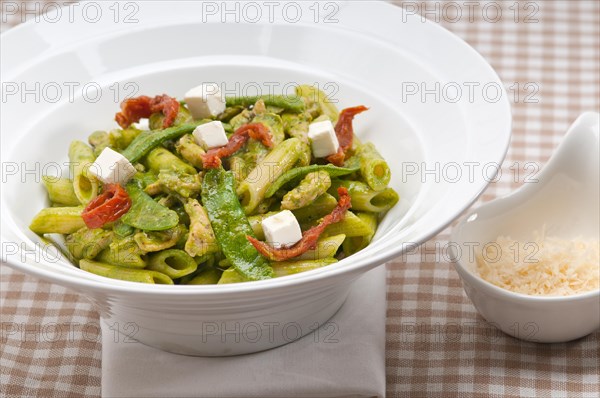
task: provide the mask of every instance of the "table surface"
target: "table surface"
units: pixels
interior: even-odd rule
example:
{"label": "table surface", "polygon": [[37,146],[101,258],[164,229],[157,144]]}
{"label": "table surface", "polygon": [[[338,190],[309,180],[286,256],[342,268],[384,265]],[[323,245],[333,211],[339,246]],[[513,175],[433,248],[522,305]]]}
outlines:
{"label": "table surface", "polygon": [[[386,348],[387,396],[424,396],[582,396],[597,397],[600,393],[600,330],[575,342],[547,345],[523,342],[500,332],[479,316],[465,294],[447,254],[448,233],[448,229],[413,252],[387,264],[387,339]],[[511,192],[545,164],[571,123],[582,111],[600,109],[600,69],[599,42],[600,8],[598,1],[550,1],[414,2],[395,2],[437,22],[462,38],[482,54],[500,75],[512,101],[513,123],[512,141],[498,181],[491,184],[477,203],[484,202]],[[2,321],[0,397],[41,396],[100,397],[101,349],[98,314],[85,299],[59,286],[39,281],[1,265],[0,306]],[[19,14],[2,18],[2,31],[22,21]]]}

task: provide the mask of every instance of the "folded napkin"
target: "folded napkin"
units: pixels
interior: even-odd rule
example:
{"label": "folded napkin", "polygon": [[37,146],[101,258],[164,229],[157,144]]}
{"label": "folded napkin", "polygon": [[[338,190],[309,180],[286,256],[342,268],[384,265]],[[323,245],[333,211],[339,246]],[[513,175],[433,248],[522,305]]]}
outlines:
{"label": "folded napkin", "polygon": [[113,332],[102,321],[102,396],[110,397],[296,397],[385,397],[385,331],[386,297],[385,266],[380,266],[364,275],[355,282],[344,305],[319,332],[317,336],[310,334],[292,343],[263,352],[231,357],[193,357],[169,353],[138,343],[115,343]]}

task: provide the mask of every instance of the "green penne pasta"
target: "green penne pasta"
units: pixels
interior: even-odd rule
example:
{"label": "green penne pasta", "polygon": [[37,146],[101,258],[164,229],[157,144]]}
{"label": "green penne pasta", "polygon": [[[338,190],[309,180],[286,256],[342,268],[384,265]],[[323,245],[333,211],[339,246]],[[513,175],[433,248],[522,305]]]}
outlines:
{"label": "green penne pasta", "polygon": [[[214,105],[220,100],[212,94],[179,102],[166,94],[157,96],[145,95],[124,101],[114,120],[124,128],[92,132],[87,143],[73,140],[68,149],[71,178],[42,177],[51,205],[34,216],[29,229],[50,239],[56,233],[64,235],[63,253],[82,269],[107,277],[145,283],[201,285],[235,283],[263,280],[310,270],[329,265],[366,247],[372,240],[380,219],[400,198],[390,186],[390,168],[372,143],[363,144],[355,135],[351,144],[352,116],[343,118],[331,99],[316,85],[297,85],[295,95],[263,95],[226,98],[224,111],[215,113]],[[131,163],[137,172],[129,181],[103,186],[95,176],[96,158],[107,148],[111,148]],[[342,151],[333,157],[315,157],[323,143],[308,138],[311,123],[330,120],[335,126]],[[124,163],[122,159],[100,161],[102,168]],[[347,116],[366,110],[364,106],[342,111]],[[213,121],[211,126],[194,133],[197,126]],[[192,114],[207,115],[208,119],[194,120]],[[281,248],[275,243],[286,239],[290,245]],[[337,201],[347,193],[339,187],[346,188],[350,197]],[[207,147],[197,143],[199,133]],[[319,228],[308,230],[323,222],[328,221]],[[264,219],[278,214],[268,222]],[[146,118],[149,128],[143,127]],[[197,87],[198,93],[206,87]]]}
{"label": "green penne pasta", "polygon": [[208,267],[199,273],[191,279],[185,282],[184,284],[191,285],[204,285],[217,284],[221,277],[222,271],[212,267]]}
{"label": "green penne pasta", "polygon": [[306,260],[316,260],[329,258],[333,258],[344,241],[346,237],[344,234],[336,235],[325,237],[319,239],[315,248],[309,250],[301,255],[297,257],[293,258],[293,261]]}
{"label": "green penne pasta", "polygon": [[65,245],[73,257],[77,260],[83,259],[84,258],[90,260],[95,258],[100,252],[108,247],[113,237],[113,232],[109,230],[105,230],[98,228],[94,229],[90,229],[84,227],[79,230],[67,236],[65,240]]}
{"label": "green penne pasta", "polygon": [[309,205],[302,208],[293,210],[295,216],[301,224],[310,224],[330,213],[337,205],[337,199],[328,193],[319,196],[319,197]]}
{"label": "green penne pasta", "polygon": [[276,192],[287,184],[297,184],[310,173],[324,171],[328,173],[330,177],[338,177],[350,174],[359,170],[359,167],[347,168],[343,168],[329,164],[327,165],[313,165],[301,167],[296,167],[283,174],[273,182],[266,192],[264,197],[271,197]]}
{"label": "green penne pasta", "polygon": [[199,145],[196,142],[191,134],[186,134],[179,139],[175,145],[177,151],[181,156],[184,159],[193,166],[200,169],[203,167],[202,160],[202,156],[206,153],[204,149]]}
{"label": "green penne pasta", "polygon": [[296,94],[300,96],[304,99],[308,110],[313,109],[316,113],[315,117],[322,115],[326,116],[329,119],[335,124],[337,122],[339,115],[337,108],[333,102],[329,99],[323,91],[315,87],[307,85],[299,85],[296,89]]}
{"label": "green penne pasta", "polygon": [[141,250],[145,252],[155,252],[171,248],[176,245],[185,233],[186,229],[184,225],[179,224],[175,227],[164,231],[157,231],[153,232],[147,231],[140,231],[134,234],[133,238]]}
{"label": "green penne pasta", "polygon": [[373,231],[369,225],[368,225],[351,211],[347,211],[343,220],[337,223],[329,225],[325,230],[325,234],[328,236],[343,234],[347,237],[355,237],[360,236],[369,235],[373,233]]}
{"label": "green penne pasta", "polygon": [[94,156],[98,157],[105,148],[110,146],[110,141],[109,134],[105,131],[94,131],[88,138],[88,143],[92,146],[93,150]]}
{"label": "green penne pasta", "polygon": [[299,138],[303,143],[310,144],[308,136],[309,126],[311,118],[304,114],[299,115],[292,113],[285,113],[281,115],[281,116],[285,134],[290,137]]}
{"label": "green penne pasta", "polygon": [[108,133],[109,143],[109,147],[119,150],[123,150],[127,148],[137,136],[141,134],[143,131],[137,128],[132,125],[125,129],[116,129],[112,130]]}
{"label": "green penne pasta", "polygon": [[54,233],[63,234],[71,234],[86,226],[81,216],[84,207],[53,207],[43,209],[34,217],[29,227],[34,232],[38,234]]}
{"label": "green penne pasta", "polygon": [[304,145],[299,139],[291,138],[284,141],[273,149],[252,171],[242,183],[238,186],[237,193],[241,200],[242,205],[246,214],[252,214],[264,197],[269,185],[294,165],[298,159]]}
{"label": "green penne pasta", "polygon": [[82,259],[79,264],[81,269],[95,274],[101,276],[116,279],[128,281],[155,284],[173,284],[173,280],[163,273],[150,270],[141,270],[125,268],[100,262],[93,261]]}
{"label": "green penne pasta", "polygon": [[106,263],[120,266],[128,268],[134,268],[138,269],[145,268],[146,262],[142,256],[146,254],[137,244],[133,236],[126,236],[128,237],[121,238],[115,237],[107,249],[105,249],[98,254],[96,260]]}
{"label": "green penne pasta", "polygon": [[373,190],[380,191],[386,188],[390,182],[391,172],[387,163],[379,153],[372,143],[368,143],[366,144],[360,145],[356,148],[355,153],[359,160],[360,168],[362,177]]}
{"label": "green penne pasta", "polygon": [[42,176],[42,180],[47,190],[50,201],[54,204],[65,206],[76,206],[80,205],[80,201],[75,194],[74,190],[73,181],[69,179],[49,176]]}
{"label": "green penne pasta", "polygon": [[337,197],[337,188],[342,186],[347,188],[351,198],[353,210],[379,213],[384,212],[392,208],[399,200],[398,194],[391,188],[387,188],[381,191],[375,191],[369,188],[369,186],[361,182],[356,181],[334,180],[329,191],[329,193]]}
{"label": "green penne pasta", "polygon": [[372,230],[372,233],[360,236],[349,237],[344,240],[343,244],[343,248],[344,252],[347,256],[355,253],[365,248],[370,243],[377,228],[378,221],[376,213],[359,212],[355,215],[365,224]]}
{"label": "green penne pasta", "polygon": [[325,193],[331,185],[331,180],[328,173],[324,171],[317,171],[308,174],[296,187],[287,193],[286,193],[281,202],[281,208],[283,209],[292,210],[304,207],[309,205],[318,197]]}
{"label": "green penne pasta", "polygon": [[[187,108],[180,105],[178,113],[172,125],[174,127],[193,122],[193,118],[191,114]],[[152,130],[159,130],[163,128],[164,116],[162,112],[156,112],[151,115],[149,119],[149,128]]]}
{"label": "green penne pasta", "polygon": [[332,258],[323,258],[325,259],[311,260],[289,261],[275,262],[271,263],[276,277],[280,277],[295,274],[312,270],[336,263],[339,260]]}
{"label": "green penne pasta", "polygon": [[167,250],[163,250],[159,252],[150,254],[148,257],[148,262],[147,269],[160,272],[168,276],[172,279],[176,279],[192,273],[197,270],[197,265],[193,258],[183,251],[175,249],[169,249]]}
{"label": "green penne pasta", "polygon": [[232,267],[223,272],[218,282],[218,284],[223,284],[240,283],[248,281],[234,268]]}
{"label": "green penne pasta", "polygon": [[88,171],[95,159],[94,151],[82,141],[73,141],[69,148],[69,167],[73,182],[73,190],[80,203],[86,204],[97,196],[99,187],[99,183],[95,177]]}
{"label": "green penne pasta", "polygon": [[162,170],[175,171],[185,174],[196,174],[196,171],[193,166],[185,162],[165,148],[161,147],[157,147],[151,151],[146,157],[145,162],[148,169],[157,174]]}

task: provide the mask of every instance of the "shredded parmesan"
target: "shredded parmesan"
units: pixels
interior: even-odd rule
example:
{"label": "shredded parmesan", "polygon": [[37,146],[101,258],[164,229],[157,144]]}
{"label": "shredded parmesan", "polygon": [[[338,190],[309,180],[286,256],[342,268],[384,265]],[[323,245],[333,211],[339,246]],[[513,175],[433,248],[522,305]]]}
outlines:
{"label": "shredded parmesan", "polygon": [[600,261],[599,256],[600,244],[599,240],[577,238],[572,240],[567,240],[555,237],[547,237],[536,232],[532,241],[528,242],[515,241],[509,237],[501,236],[494,242],[484,246],[482,250],[477,250],[477,271],[483,279],[502,288],[515,292],[529,295],[564,296],[600,289]]}

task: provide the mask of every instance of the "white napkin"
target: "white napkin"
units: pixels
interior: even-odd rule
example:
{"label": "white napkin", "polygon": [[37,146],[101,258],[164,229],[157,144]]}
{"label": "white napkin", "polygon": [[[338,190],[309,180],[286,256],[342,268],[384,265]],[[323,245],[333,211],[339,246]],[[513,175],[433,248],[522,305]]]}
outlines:
{"label": "white napkin", "polygon": [[231,357],[193,357],[169,353],[138,343],[115,343],[113,332],[102,321],[102,397],[291,397],[385,397],[385,332],[386,298],[385,266],[380,266],[355,281],[346,302],[327,324],[328,328],[319,330],[318,338],[312,333],[294,342],[274,349],[258,353]]}

